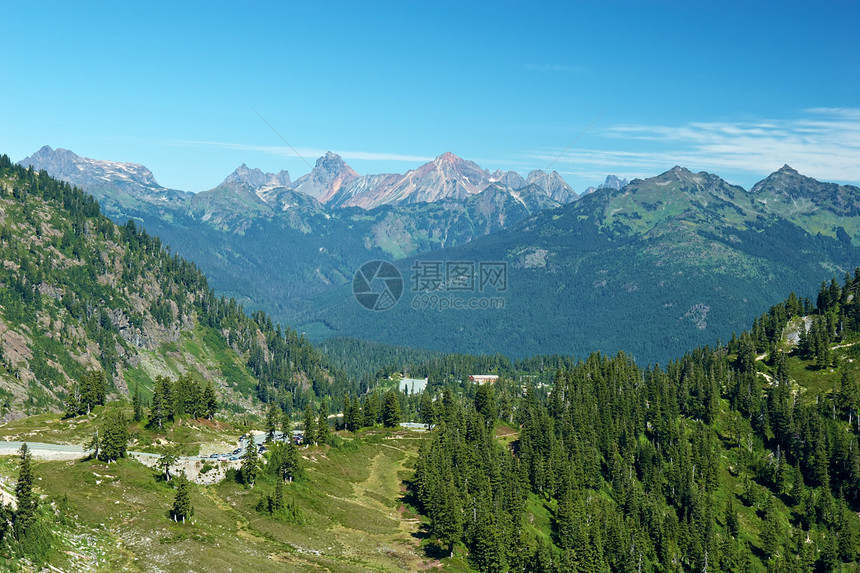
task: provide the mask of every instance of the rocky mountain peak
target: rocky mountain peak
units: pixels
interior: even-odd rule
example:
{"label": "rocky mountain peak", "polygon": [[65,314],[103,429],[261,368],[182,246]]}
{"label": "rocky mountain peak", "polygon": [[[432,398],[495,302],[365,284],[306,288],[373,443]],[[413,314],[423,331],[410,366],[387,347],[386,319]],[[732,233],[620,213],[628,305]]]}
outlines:
{"label": "rocky mountain peak", "polygon": [[294,186],[296,190],[311,196],[324,204],[339,191],[346,182],[359,178],[359,176],[338,154],[328,151],[323,157],[318,158],[312,171],[296,180]]}
{"label": "rocky mountain peak", "polygon": [[514,190],[518,190],[526,186],[527,184],[526,180],[517,172],[512,170],[505,172],[498,170],[491,175],[491,180],[494,182],[498,182],[508,188]]}
{"label": "rocky mountain peak", "polygon": [[64,177],[70,174],[78,171],[77,165],[81,162],[81,158],[71,151],[65,149],[59,148],[55,150],[46,144],[36,152],[19,162],[20,165],[27,167],[31,165],[38,170],[43,169],[58,177]]}
{"label": "rocky mountain peak", "polygon": [[163,189],[156,181],[151,171],[143,165],[130,163],[92,159],[80,156],[68,150],[60,148],[53,149],[49,146],[45,145],[32,155],[19,161],[18,164],[28,168],[31,164],[37,170],[45,170],[54,177],[61,178],[71,183],[84,187],[90,186],[95,179],[104,182],[119,182],[124,183],[133,182],[151,188]]}
{"label": "rocky mountain peak", "polygon": [[673,168],[666,172],[668,174],[672,174],[681,177],[688,177],[692,175],[692,172],[688,169],[679,165],[675,165]]}
{"label": "rocky mountain peak", "polygon": [[148,202],[161,204],[183,200],[190,193],[165,188],[158,184],[152,172],[144,166],[139,164],[93,159],[79,156],[71,151],[61,148],[53,149],[47,145],[17,163],[25,168],[32,165],[35,170],[45,170],[53,177],[64,180],[89,192],[104,205],[110,202],[120,203],[133,202],[143,198]]}
{"label": "rocky mountain peak", "polygon": [[352,171],[344,161],[341,156],[336,153],[329,151],[327,151],[324,155],[317,159],[314,169],[323,169],[332,172],[338,171],[345,168]]}
{"label": "rocky mountain peak", "polygon": [[[817,188],[823,184],[801,174],[796,170],[787,164],[782,167],[754,185],[750,192],[754,194],[767,190],[792,196],[798,193],[805,195],[809,195],[808,188]],[[801,188],[805,188],[802,192]]]}
{"label": "rocky mountain peak", "polygon": [[225,185],[245,184],[254,189],[258,189],[266,186],[287,187],[291,185],[289,173],[285,170],[275,173],[266,173],[257,168],[250,168],[244,163],[226,177],[223,183]]}
{"label": "rocky mountain peak", "polygon": [[464,162],[464,160],[458,156],[449,151],[438,156],[434,161],[437,165],[446,165],[453,166]]}
{"label": "rocky mountain peak", "polygon": [[562,204],[568,203],[574,200],[577,196],[573,189],[570,187],[557,171],[547,173],[542,170],[533,170],[527,175],[526,182],[527,185],[535,185],[538,189],[542,190],[545,195]]}
{"label": "rocky mountain peak", "polygon": [[600,185],[600,188],[609,188],[619,190],[626,186],[630,182],[625,178],[620,178],[614,175],[608,175],[604,183]]}

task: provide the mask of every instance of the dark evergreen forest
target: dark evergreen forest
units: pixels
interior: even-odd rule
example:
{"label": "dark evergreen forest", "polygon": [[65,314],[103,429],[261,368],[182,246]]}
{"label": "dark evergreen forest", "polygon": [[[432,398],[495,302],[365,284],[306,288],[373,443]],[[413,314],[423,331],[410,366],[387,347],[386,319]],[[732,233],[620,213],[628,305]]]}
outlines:
{"label": "dark evergreen forest", "polygon": [[[483,386],[468,400],[447,391],[424,404],[437,428],[421,448],[412,489],[417,504],[429,518],[428,530],[445,556],[467,553],[469,562],[480,571],[836,571],[857,563],[860,538],[860,433],[857,353],[853,344],[860,332],[860,299],[854,296],[860,283],[860,271],[842,284],[823,284],[815,306],[793,295],[757,319],[752,329],[719,348],[700,348],[663,367],[640,368],[624,353],[611,357],[595,354],[569,368],[559,370],[552,387],[529,387],[519,396],[508,387]],[[789,377],[789,368],[798,368],[814,381],[825,373],[838,374],[834,386],[799,385]],[[805,315],[810,326],[800,331],[800,346],[792,350],[783,343],[783,333]],[[500,427],[518,430],[511,444],[498,438]],[[535,516],[548,515],[545,529],[534,524]]]}

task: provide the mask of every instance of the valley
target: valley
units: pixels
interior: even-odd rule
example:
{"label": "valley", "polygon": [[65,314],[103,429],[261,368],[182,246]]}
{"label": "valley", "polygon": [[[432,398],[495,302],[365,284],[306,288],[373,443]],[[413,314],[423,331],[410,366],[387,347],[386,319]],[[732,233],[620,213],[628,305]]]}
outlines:
{"label": "valley", "polygon": [[860,568],[860,60],[857,55],[858,3],[638,2],[400,2],[106,3],[33,1],[3,3],[0,32],[3,54],[0,135],[0,573],[306,573],[857,573]]}
{"label": "valley", "polygon": [[[785,165],[747,191],[712,174],[676,167],[655,177],[627,182],[610,176],[604,185],[580,197],[547,174],[490,173],[449,153],[401,176],[359,176],[334,153],[320,158],[311,173],[292,182],[288,173],[268,174],[243,166],[212,191],[186,194],[159,188],[146,168],[101,162],[47,147],[22,161],[77,183],[100,198],[106,212],[120,224],[132,217],[202,268],[217,291],[234,297],[251,310],[263,308],[279,321],[293,325],[316,342],[332,337],[354,337],[445,352],[500,353],[515,357],[557,353],[582,357],[594,351],[631,353],[642,364],[678,359],[691,345],[717,344],[746,327],[759,311],[793,292],[809,292],[825,277],[839,277],[859,264],[860,192],[857,187],[818,182]],[[484,303],[497,309],[454,312],[421,304],[431,293],[418,288],[413,267],[424,261],[498,262],[505,264],[510,290],[446,298],[445,304]],[[351,280],[358,267],[371,259],[396,262],[408,286],[402,301],[389,312],[369,315],[353,298]],[[636,309],[641,329],[619,329],[631,310]],[[474,181],[451,188],[445,181]]]}
{"label": "valley", "polygon": [[[512,326],[521,352],[464,353],[465,341],[453,339],[457,354],[341,338],[315,348],[304,336],[211,291],[202,273],[131,222],[119,228],[81,191],[0,157],[4,288],[2,303],[6,421],[0,425],[0,478],[7,503],[0,507],[0,564],[12,571],[40,570],[233,571],[237,562],[267,570],[386,571],[390,570],[519,571],[624,570],[642,564],[650,568],[746,570],[836,570],[858,560],[860,470],[857,342],[860,335],[860,269],[820,284],[816,299],[791,293],[725,342],[684,350],[680,359],[642,368],[635,354],[608,350],[577,359],[563,349],[552,355],[531,352]],[[523,299],[531,313],[543,305],[524,277],[545,288],[564,277],[565,264],[588,282],[639,281],[626,294],[653,297],[644,280],[700,296],[708,283],[747,294],[773,280],[783,289],[797,273],[821,274],[822,262],[849,264],[855,252],[842,226],[833,237],[811,234],[781,217],[765,218],[755,202],[738,202],[741,191],[717,178],[677,168],[657,178],[593,193],[564,208],[541,212],[513,228],[446,252],[450,260],[506,260],[510,238],[520,242],[521,264],[508,265],[508,313]],[[685,318],[700,331],[722,308],[707,300],[692,305]],[[610,330],[642,320],[649,305],[638,302],[636,319],[605,314],[592,320]],[[576,332],[568,327],[564,334],[549,332],[536,349],[552,349],[554,340],[575,344]],[[503,321],[473,326],[483,344]],[[556,245],[561,230],[574,231],[578,240],[561,251]],[[685,269],[683,279],[664,275],[668,266]],[[648,216],[626,217],[647,204]],[[282,444],[266,436],[295,435]],[[672,348],[665,339],[653,339],[658,348]],[[378,311],[363,322],[372,330]]]}

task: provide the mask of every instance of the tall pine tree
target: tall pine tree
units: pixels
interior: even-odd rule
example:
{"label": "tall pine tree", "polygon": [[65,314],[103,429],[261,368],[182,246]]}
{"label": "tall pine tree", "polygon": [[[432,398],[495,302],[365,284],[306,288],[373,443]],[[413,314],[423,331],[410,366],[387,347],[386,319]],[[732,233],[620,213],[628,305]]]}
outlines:
{"label": "tall pine tree", "polygon": [[36,521],[37,498],[33,491],[34,478],[32,468],[32,460],[31,453],[26,443],[21,446],[19,458],[20,460],[18,478],[15,489],[17,508],[14,517],[14,528],[19,539],[30,527]]}
{"label": "tall pine tree", "polygon": [[181,473],[177,481],[177,487],[173,505],[170,512],[171,518],[175,521],[180,521],[184,524],[186,520],[190,520],[194,513],[194,509],[190,499],[190,485],[184,473]]}

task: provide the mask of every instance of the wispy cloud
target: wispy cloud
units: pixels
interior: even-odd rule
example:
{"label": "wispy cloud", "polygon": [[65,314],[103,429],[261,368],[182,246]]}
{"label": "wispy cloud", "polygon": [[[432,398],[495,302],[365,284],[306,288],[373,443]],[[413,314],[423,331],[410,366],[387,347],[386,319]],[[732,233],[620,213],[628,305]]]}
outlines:
{"label": "wispy cloud", "polygon": [[[333,151],[346,160],[424,162],[431,161],[434,157],[383,152],[339,150],[328,150],[317,148],[298,147],[294,149],[303,157],[316,158],[322,156],[328,151]],[[176,147],[208,147],[221,149],[257,152],[286,157],[295,158],[296,154],[289,146],[268,146],[228,142],[181,140],[165,141],[165,145]]]}
{"label": "wispy cloud", "polygon": [[[766,119],[758,121],[720,122],[692,122],[680,125],[655,125],[633,124],[618,125],[602,129],[599,133],[612,149],[574,149],[562,155],[558,162],[575,169],[589,171],[601,166],[609,172],[636,176],[653,174],[676,164],[709,171],[731,170],[757,176],[765,175],[787,163],[807,175],[826,180],[860,182],[860,108],[816,108],[804,110],[801,117],[793,119]],[[543,150],[532,155],[539,159],[553,159],[560,150]]]}
{"label": "wispy cloud", "polygon": [[540,64],[530,63],[525,66],[527,70],[540,72],[561,73],[579,73],[585,71],[585,68],[581,66],[575,66],[563,64],[556,64],[546,63]]}

